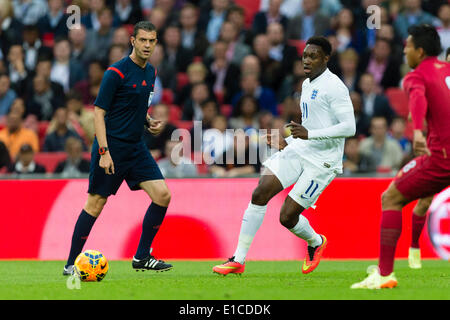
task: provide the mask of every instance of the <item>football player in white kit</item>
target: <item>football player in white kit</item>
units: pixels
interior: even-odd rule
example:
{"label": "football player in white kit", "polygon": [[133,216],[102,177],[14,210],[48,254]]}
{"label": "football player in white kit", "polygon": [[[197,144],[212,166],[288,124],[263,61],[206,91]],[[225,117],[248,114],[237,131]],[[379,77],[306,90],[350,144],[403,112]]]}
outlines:
{"label": "football player in white kit", "polygon": [[264,162],[265,168],[258,185],[252,194],[252,198],[243,217],[237,248],[232,258],[223,264],[213,267],[214,272],[224,275],[231,273],[242,274],[245,268],[245,258],[255,235],[262,223],[269,200],[281,191],[295,183],[281,208],[280,217],[281,224],[298,237],[308,242],[307,253],[302,266],[302,273],[309,273],[317,267],[327,243],[326,237],[316,233],[302,213],[306,208],[313,207],[319,196],[327,186],[342,170],[342,162],[345,138],[355,135],[355,121],[353,108],[347,87],[337,76],[328,70],[327,65],[332,50],[330,42],[324,37],[313,37],[308,40],[302,57],[305,73],[308,78],[303,83],[300,104],[302,116],[302,124],[291,122],[287,125],[291,130],[292,135],[284,139],[272,135],[268,135],[268,143],[281,150]]}

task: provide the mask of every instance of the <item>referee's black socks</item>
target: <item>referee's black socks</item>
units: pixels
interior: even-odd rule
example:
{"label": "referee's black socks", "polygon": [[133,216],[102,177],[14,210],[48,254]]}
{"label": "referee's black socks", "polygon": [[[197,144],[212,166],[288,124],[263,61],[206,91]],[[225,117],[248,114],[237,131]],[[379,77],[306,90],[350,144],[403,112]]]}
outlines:
{"label": "referee's black socks", "polygon": [[76,258],[82,251],[84,245],[94,224],[96,220],[96,217],[94,217],[89,214],[84,210],[82,210],[79,216],[74,229],[69,257],[67,261],[66,267],[70,265],[73,265]]}

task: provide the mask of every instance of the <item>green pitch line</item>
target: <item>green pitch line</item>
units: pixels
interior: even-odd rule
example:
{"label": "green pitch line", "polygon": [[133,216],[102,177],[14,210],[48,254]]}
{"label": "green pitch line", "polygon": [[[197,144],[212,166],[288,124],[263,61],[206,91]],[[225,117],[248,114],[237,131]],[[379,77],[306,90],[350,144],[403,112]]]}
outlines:
{"label": "green pitch line", "polygon": [[313,273],[304,276],[300,270],[301,261],[248,261],[243,276],[229,275],[225,277],[212,273],[212,267],[222,261],[173,261],[174,269],[165,273],[138,272],[131,270],[131,261],[110,261],[110,269],[104,280],[98,283],[81,283],[81,289],[67,289],[66,278],[62,276],[63,261],[0,261],[0,299],[157,299],[168,300],[189,299],[193,300],[212,299],[246,299],[250,300],[267,299],[271,300],[326,299],[450,299],[450,267],[449,262],[438,260],[424,260],[422,270],[410,270],[405,260],[396,261],[395,271],[400,286],[394,289],[369,291],[348,289],[351,284],[364,278],[367,267],[376,261],[330,261],[324,260]]}

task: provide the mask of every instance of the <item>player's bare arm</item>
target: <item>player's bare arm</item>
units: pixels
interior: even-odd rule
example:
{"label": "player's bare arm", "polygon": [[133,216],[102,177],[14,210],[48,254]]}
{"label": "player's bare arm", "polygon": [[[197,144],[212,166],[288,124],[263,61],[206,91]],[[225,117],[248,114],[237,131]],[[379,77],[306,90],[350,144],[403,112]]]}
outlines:
{"label": "player's bare arm", "polygon": [[105,110],[96,106],[94,110],[94,124],[96,137],[98,141],[100,148],[104,148],[105,152],[100,156],[99,166],[104,169],[106,174],[114,174],[114,164],[108,149],[108,145],[106,137],[106,128],[104,119],[106,112]]}
{"label": "player's bare arm", "polygon": [[415,155],[417,156],[426,155],[430,156],[432,154],[431,153],[427,146],[426,138],[421,130],[414,130],[413,143],[413,150]]}

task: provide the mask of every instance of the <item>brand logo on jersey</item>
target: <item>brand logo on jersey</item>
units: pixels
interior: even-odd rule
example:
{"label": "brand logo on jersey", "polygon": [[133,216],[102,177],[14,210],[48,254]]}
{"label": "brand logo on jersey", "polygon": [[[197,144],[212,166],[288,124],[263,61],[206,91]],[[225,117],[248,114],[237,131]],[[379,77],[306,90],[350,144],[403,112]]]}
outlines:
{"label": "brand logo on jersey", "polygon": [[142,86],[147,86],[147,84],[145,80],[142,81]]}
{"label": "brand logo on jersey", "polygon": [[312,92],[311,100],[313,100],[317,97],[318,91],[319,90],[314,89]]}

